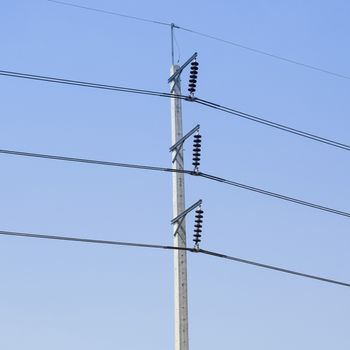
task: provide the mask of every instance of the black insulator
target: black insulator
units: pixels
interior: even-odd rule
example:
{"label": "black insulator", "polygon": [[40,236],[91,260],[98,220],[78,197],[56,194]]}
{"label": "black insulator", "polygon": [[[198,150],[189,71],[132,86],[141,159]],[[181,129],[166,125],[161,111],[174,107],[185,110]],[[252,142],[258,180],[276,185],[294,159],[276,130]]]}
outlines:
{"label": "black insulator", "polygon": [[187,90],[191,93],[195,92],[195,89],[194,88],[190,88]]}
{"label": "black insulator", "polygon": [[199,209],[197,209],[196,212],[196,214],[203,214],[204,213],[203,210]]}
{"label": "black insulator", "polygon": [[193,78],[189,80],[189,83],[195,83],[198,81],[194,78]]}
{"label": "black insulator", "polygon": [[191,66],[197,66],[198,68],[199,64],[197,61],[192,61],[191,64]]}
{"label": "black insulator", "polygon": [[191,88],[196,88],[196,84],[192,83],[191,82],[188,86]]}
{"label": "black insulator", "polygon": [[200,139],[203,137],[199,134],[195,134],[194,137],[196,139]]}
{"label": "black insulator", "polygon": [[191,67],[190,74],[198,74],[198,67]]}
{"label": "black insulator", "polygon": [[197,72],[192,72],[194,73],[190,73],[190,79],[197,79]]}
{"label": "black insulator", "polygon": [[196,222],[198,221],[196,220],[201,220],[202,222],[203,216],[202,214],[197,214],[196,216],[195,214]]}

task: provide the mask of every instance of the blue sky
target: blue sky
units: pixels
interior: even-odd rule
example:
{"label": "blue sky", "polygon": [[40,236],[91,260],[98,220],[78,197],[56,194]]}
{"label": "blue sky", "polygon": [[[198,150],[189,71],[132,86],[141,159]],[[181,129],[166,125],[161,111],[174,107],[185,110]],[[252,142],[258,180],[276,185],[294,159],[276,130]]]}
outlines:
{"label": "blue sky", "polygon": [[[0,303],[0,348],[8,350],[75,349],[168,349],[173,347],[173,303],[172,256],[170,252],[0,237],[1,294]],[[236,348],[247,349],[349,349],[349,293],[348,289],[203,256],[189,255],[190,349]],[[167,174],[13,157],[1,155],[0,160],[0,230],[6,230],[163,244],[171,244],[171,175]],[[1,77],[0,132],[1,148],[170,167],[170,103],[167,99],[56,85]],[[163,91],[168,91],[167,80],[170,68],[170,35],[169,28],[57,5],[43,0],[23,1],[2,1],[0,15],[1,50],[0,69]],[[349,282],[349,219],[195,178],[186,178],[186,200],[189,205],[201,198],[205,212],[202,247],[246,258]],[[200,64],[197,96],[348,144],[349,116],[348,91],[350,82],[177,30],[175,55],[182,62],[197,50]],[[345,1],[206,1],[178,2],[90,0],[75,3],[173,23],[350,76],[348,44],[350,4]],[[310,141],[194,104],[183,103],[184,131],[200,123],[203,137],[202,171],[349,212],[349,165],[347,152]],[[190,168],[191,148],[190,143],[186,147],[186,165]],[[192,217],[188,221],[189,243],[192,239]],[[187,88],[184,74],[183,91]]]}

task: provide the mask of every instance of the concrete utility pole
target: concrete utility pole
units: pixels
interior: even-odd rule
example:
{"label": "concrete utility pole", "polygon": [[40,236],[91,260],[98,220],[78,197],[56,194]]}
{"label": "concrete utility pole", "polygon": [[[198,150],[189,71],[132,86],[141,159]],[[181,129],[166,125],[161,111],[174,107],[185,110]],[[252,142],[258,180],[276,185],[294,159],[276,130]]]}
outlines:
{"label": "concrete utility pole", "polygon": [[[189,350],[188,322],[188,306],[187,283],[187,258],[186,251],[174,250],[174,280],[175,324],[175,350]],[[174,218],[185,211],[185,197],[184,174],[178,173],[173,173],[172,177],[173,185],[173,216]],[[172,143],[174,144],[183,137],[182,122],[182,111],[181,100],[177,98],[171,98],[171,113],[172,135]],[[173,245],[176,247],[186,247],[186,232],[185,219],[174,224],[174,238]],[[176,159],[173,163],[173,169],[184,169],[183,149],[172,151],[172,159]],[[171,83],[171,93],[177,95],[181,95],[180,74]],[[173,64],[171,67],[171,77],[180,67]]]}

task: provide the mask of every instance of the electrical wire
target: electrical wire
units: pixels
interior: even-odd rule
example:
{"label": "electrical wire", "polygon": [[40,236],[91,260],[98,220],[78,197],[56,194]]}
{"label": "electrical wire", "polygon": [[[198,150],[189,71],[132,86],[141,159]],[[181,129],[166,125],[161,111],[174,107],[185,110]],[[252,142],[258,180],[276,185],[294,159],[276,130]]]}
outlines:
{"label": "electrical wire", "polygon": [[105,240],[100,240],[76,237],[37,234],[8,231],[0,231],[0,235],[7,236],[27,238],[42,239],[65,241],[84,243],[123,246],[158,249],[173,250],[178,250],[204,254],[237,262],[252,265],[261,268],[268,269],[310,279],[318,280],[319,281],[343,286],[350,287],[350,284],[343,282],[318,276],[303,273],[270,265],[226,255],[208,250],[180,247],[152,244],[136,243]]}
{"label": "electrical wire", "polygon": [[43,154],[39,153],[25,152],[10,150],[0,149],[0,153],[3,154],[19,156],[56,160],[72,162],[91,164],[98,165],[117,167],[129,168],[145,170],[156,171],[171,172],[175,172],[187,174],[192,174],[194,171],[181,170],[163,167],[144,165],[125,163],[97,160],[81,158],[60,156],[56,155]]}
{"label": "electrical wire", "polygon": [[146,18],[133,16],[120,13],[116,12],[99,9],[80,5],[75,4],[62,1],[52,0],[46,0],[53,3],[54,3],[63,5],[92,11],[111,15],[122,17],[139,21],[151,23],[166,26],[171,26],[171,23],[169,23],[148,19]]}
{"label": "electrical wire", "polygon": [[350,213],[323,206],[302,200],[280,194],[269,191],[255,187],[247,185],[241,183],[204,173],[200,172],[196,175],[213,181],[224,183],[229,185],[247,190],[253,192],[276,198],[304,206],[310,207],[319,210],[327,212],[346,217],[350,217]]}
{"label": "electrical wire", "polygon": [[261,50],[238,43],[233,41],[227,40],[191,29],[180,26],[176,26],[176,28],[207,38],[224,43],[230,45],[258,54],[263,55],[279,60],[313,70],[333,76],[339,78],[350,80],[350,76],[349,76],[328,70],[312,65],[281,56],[273,54],[269,52]]}
{"label": "electrical wire", "polygon": [[110,245],[126,246],[131,247],[149,248],[160,249],[175,250],[190,251],[194,250],[191,248],[187,248],[170,246],[151,244],[137,243],[125,242],[106,240],[100,240],[84,238],[52,235],[48,235],[28,233],[17,232],[7,231],[0,231],[0,235],[9,236],[21,237],[41,239],[57,240],[64,241],[68,241],[86,243]]}
{"label": "electrical wire", "polygon": [[0,154],[5,154],[15,156],[20,156],[56,160],[74,162],[91,164],[109,166],[131,168],[143,170],[159,171],[173,173],[181,173],[194,176],[198,176],[213,181],[223,183],[236,187],[250,191],[293,203],[338,215],[346,217],[350,217],[350,213],[327,207],[291,197],[269,191],[237,182],[201,172],[196,172],[193,170],[184,170],[144,165],[134,164],[95,160],[90,159],[69,157],[36,153],[16,151],[12,150],[0,149]]}
{"label": "electrical wire", "polygon": [[163,97],[171,98],[188,99],[188,96],[181,95],[177,95],[169,93],[155,91],[142,89],[138,89],[126,87],[87,82],[83,81],[65,79],[52,77],[48,76],[36,75],[25,73],[9,71],[4,70],[0,70],[0,75],[9,77],[26,79],[40,81],[69,85],[85,87],[99,89],[130,93]]}
{"label": "electrical wire", "polygon": [[190,101],[233,115],[261,124],[302,137],[331,146],[345,150],[350,151],[350,145],[342,143],[300,130],[281,124],[249,114],[206,100],[195,97],[191,98],[188,96],[150,90],[132,88],[112,85],[108,85],[81,81],[58,78],[46,76],[1,70],[0,71],[0,75],[10,77],[27,79],[62,84],[100,89],[145,95],[170,98],[177,98],[183,100]]}
{"label": "electrical wire", "polygon": [[[245,45],[239,43],[234,41],[228,40],[215,36],[186,27],[175,25],[174,24],[174,28],[178,29],[206,38],[236,47],[251,52],[262,55],[291,64],[316,71],[339,78],[350,80],[350,76],[339,73],[321,68],[316,66],[298,61],[293,59],[270,53],[270,52],[258,49]],[[159,21],[157,21],[140,17],[132,16],[110,11],[108,11],[96,8],[88,7],[66,2],[54,0],[47,0],[47,1],[59,4],[73,7],[117,16],[122,17],[128,18],[134,20],[152,23],[165,26],[170,26],[173,24]]]}
{"label": "electrical wire", "polygon": [[240,258],[210,251],[201,249],[199,249],[199,253],[221,258],[245,264],[247,264],[266,269],[268,269],[289,274],[316,280],[328,283],[330,283],[347,287],[350,287],[350,284],[343,282],[318,276],[303,273],[287,269],[274,266]]}
{"label": "electrical wire", "polygon": [[342,143],[313,134],[271,121],[249,114],[227,107],[202,99],[194,97],[192,101],[205,106],[227,113],[261,124],[268,126],[302,137],[331,146],[339,148],[345,150],[350,151],[350,145]]}

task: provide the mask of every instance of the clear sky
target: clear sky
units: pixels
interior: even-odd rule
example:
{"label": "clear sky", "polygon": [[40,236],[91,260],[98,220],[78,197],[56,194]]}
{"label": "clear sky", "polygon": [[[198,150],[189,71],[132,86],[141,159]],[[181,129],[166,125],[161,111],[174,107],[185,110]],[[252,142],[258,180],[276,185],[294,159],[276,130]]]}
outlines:
{"label": "clear sky", "polygon": [[[0,348],[5,350],[120,349],[164,350],[173,348],[173,281],[171,252],[7,237],[0,237]],[[349,289],[200,255],[189,255],[190,349],[348,350],[350,346],[349,329],[350,308]],[[172,225],[171,174],[15,157],[0,155],[0,230],[63,235],[172,245]],[[0,148],[124,162],[170,166],[170,101],[165,99],[0,77],[1,101]],[[167,79],[170,67],[170,28],[63,6],[41,0],[3,0],[0,7],[1,69],[132,87],[168,91]],[[202,198],[205,214],[202,248],[349,282],[350,219],[196,178],[186,178],[187,206]],[[176,31],[176,58],[183,62],[196,50],[199,54],[200,69],[197,96],[348,144],[350,123],[349,91],[350,81],[303,68],[181,31]],[[76,0],[77,4],[174,23],[249,46],[350,76],[349,23],[349,1],[291,1],[148,1]],[[199,122],[203,136],[202,171],[346,211],[350,211],[349,155],[346,151],[313,142],[185,101],[183,107],[184,131],[189,130]],[[186,144],[186,167],[191,168],[191,144]],[[189,244],[192,240],[193,217],[188,220]],[[187,90],[186,73],[183,78],[183,91]]]}

